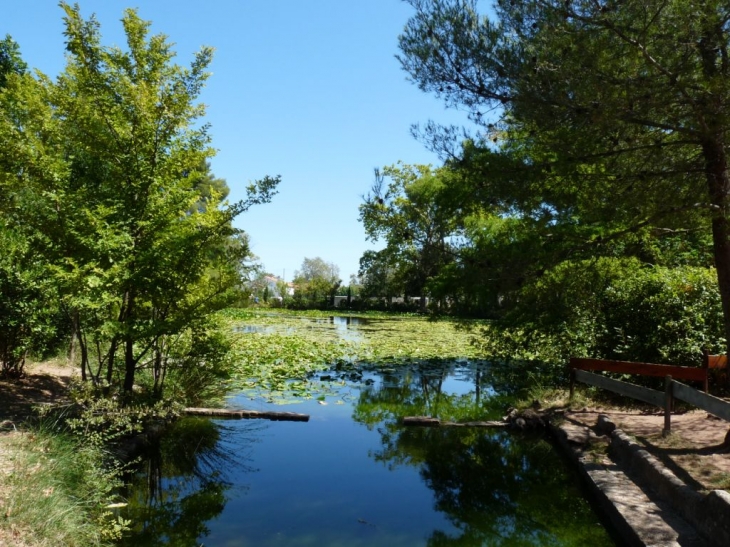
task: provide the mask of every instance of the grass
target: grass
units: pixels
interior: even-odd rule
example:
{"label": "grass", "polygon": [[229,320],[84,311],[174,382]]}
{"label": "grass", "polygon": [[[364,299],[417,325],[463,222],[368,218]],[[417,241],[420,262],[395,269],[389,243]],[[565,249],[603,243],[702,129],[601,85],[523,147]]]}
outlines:
{"label": "grass", "polygon": [[726,490],[730,489],[730,473],[726,472],[720,472],[713,475],[709,481],[708,481],[713,489],[721,489]]}
{"label": "grass", "polygon": [[51,547],[78,547],[111,545],[123,527],[107,506],[114,500],[113,493],[118,484],[115,474],[103,470],[104,455],[98,449],[82,446],[66,435],[38,429],[4,436],[1,441],[4,472],[0,476],[0,490],[2,502],[0,509],[0,544]]}

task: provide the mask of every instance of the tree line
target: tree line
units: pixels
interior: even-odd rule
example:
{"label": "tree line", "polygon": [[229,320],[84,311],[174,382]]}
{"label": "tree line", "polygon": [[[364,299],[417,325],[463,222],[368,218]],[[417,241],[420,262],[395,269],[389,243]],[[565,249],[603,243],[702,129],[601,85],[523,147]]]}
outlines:
{"label": "tree line", "polygon": [[131,392],[136,382],[144,381],[157,398],[167,385],[216,367],[221,348],[210,314],[237,299],[249,249],[246,233],[233,227],[232,220],[252,206],[270,201],[280,179],[268,176],[249,185],[244,200],[229,204],[227,182],[212,175],[209,160],[214,155],[203,104],[198,101],[205,84],[213,52],[208,46],[200,49],[187,67],[177,64],[171,42],[163,35],[150,35],[150,23],[141,19],[135,10],[126,10],[122,19],[127,49],[102,45],[99,22],[81,17],[78,7],[62,2],[67,52],[65,69],[54,79],[38,71],[30,71],[21,56],[20,47],[8,35],[0,44],[0,248],[0,357],[4,374],[20,374],[28,354],[46,355],[68,345],[80,363],[83,378],[99,386]]}
{"label": "tree line", "polygon": [[413,132],[444,160],[440,167],[398,164],[377,170],[373,185],[360,207],[360,217],[369,239],[384,242],[384,249],[363,255],[360,274],[366,293],[427,295],[440,311],[492,319],[481,341],[486,351],[495,357],[560,362],[569,354],[698,364],[702,349],[725,352],[730,338],[730,181],[726,164],[730,79],[728,40],[730,9],[726,3],[685,0],[637,2],[578,0],[498,0],[489,12],[476,0],[407,0],[415,10],[399,38],[399,62],[418,88],[467,113],[473,130],[427,123]]}

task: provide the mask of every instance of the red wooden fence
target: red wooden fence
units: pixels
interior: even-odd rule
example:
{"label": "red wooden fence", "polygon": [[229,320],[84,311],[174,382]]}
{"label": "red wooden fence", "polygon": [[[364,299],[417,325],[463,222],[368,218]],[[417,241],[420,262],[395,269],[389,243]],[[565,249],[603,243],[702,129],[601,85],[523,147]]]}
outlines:
{"label": "red wooden fence", "polygon": [[570,357],[570,397],[574,396],[575,370],[596,371],[602,371],[626,374],[635,374],[647,376],[665,377],[670,376],[674,379],[702,382],[704,391],[708,393],[708,385],[709,371],[727,368],[727,355],[711,355],[703,353],[703,365],[699,367],[692,367],[634,362],[598,359]]}

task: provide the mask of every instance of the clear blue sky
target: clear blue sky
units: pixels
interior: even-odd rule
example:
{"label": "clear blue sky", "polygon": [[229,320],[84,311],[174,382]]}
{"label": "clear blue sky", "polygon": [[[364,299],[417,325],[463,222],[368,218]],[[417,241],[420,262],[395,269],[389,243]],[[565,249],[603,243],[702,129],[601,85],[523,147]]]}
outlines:
{"label": "clear blue sky", "polygon": [[[79,2],[84,17],[96,13],[105,45],[125,45],[119,20],[125,7],[137,8],[141,17],[152,22],[152,33],[165,33],[176,45],[178,64],[187,65],[202,44],[216,48],[210,80],[202,95],[218,155],[212,160],[214,173],[228,181],[231,201],[242,198],[245,184],[267,175],[282,175],[279,193],[270,204],[254,207],[235,222],[250,234],[252,249],[268,271],[290,280],[305,258],[320,257],[339,266],[344,283],[358,268],[359,259],[365,249],[381,247],[367,243],[358,216],[358,207],[373,181],[373,169],[398,162],[439,164],[438,158],[410,136],[410,125],[433,120],[442,123],[465,124],[465,113],[445,109],[439,100],[424,93],[408,80],[396,59],[398,37],[413,9],[401,0],[185,0],[88,0]],[[53,77],[64,67],[64,45],[62,11],[55,0],[11,1],[4,7],[0,35],[10,34],[19,44],[25,62]]]}

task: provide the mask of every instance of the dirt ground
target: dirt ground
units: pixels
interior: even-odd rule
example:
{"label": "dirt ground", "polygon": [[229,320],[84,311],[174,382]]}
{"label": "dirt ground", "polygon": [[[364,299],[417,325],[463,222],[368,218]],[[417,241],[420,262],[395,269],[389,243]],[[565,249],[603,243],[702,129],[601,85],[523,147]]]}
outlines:
{"label": "dirt ground", "polygon": [[12,425],[7,422],[21,422],[31,414],[33,406],[48,404],[55,404],[64,401],[67,389],[73,377],[80,374],[76,368],[53,362],[26,365],[24,377],[10,380],[0,378],[0,422],[4,424],[3,428],[8,429]]}
{"label": "dirt ground", "polygon": [[649,413],[636,410],[598,409],[586,409],[579,411],[571,411],[565,414],[566,419],[593,427],[599,414],[607,414],[614,423],[660,460],[683,481],[698,490],[730,489],[730,447],[723,443],[730,428],[730,424],[703,411],[695,411],[673,414],[671,418],[671,434],[663,437],[664,417],[662,413]]}

